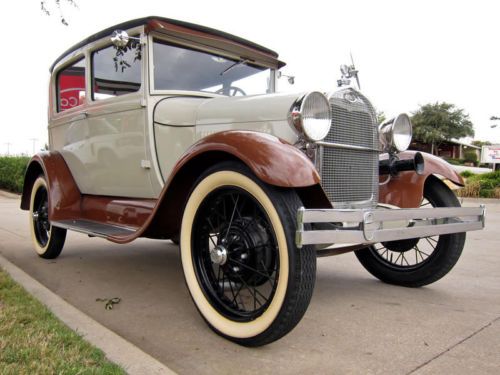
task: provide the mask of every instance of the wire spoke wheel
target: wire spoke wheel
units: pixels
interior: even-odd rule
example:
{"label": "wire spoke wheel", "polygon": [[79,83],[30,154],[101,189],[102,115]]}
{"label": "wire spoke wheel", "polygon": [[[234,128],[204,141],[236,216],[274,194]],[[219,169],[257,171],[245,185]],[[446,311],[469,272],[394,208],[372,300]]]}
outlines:
{"label": "wire spoke wheel", "polygon": [[[425,263],[432,255],[435,252],[440,240],[440,236],[431,236],[427,237],[402,240],[383,242],[372,246],[372,250],[376,256],[380,257],[381,261],[387,263],[389,267],[408,269],[414,269],[419,267]],[[436,207],[436,203],[424,197],[421,202],[420,207],[424,208]]]}
{"label": "wire spoke wheel", "polygon": [[299,249],[295,246],[296,212],[302,204],[295,190],[272,187],[262,182],[245,166],[237,162],[223,162],[210,168],[199,177],[188,198],[181,223],[180,242],[181,258],[187,287],[198,310],[210,327],[218,334],[239,344],[247,346],[260,346],[274,341],[290,332],[298,323],[304,314],[311,299],[315,279],[316,257],[314,248],[310,245]]}
{"label": "wire spoke wheel", "polygon": [[193,260],[195,264],[196,275],[201,281],[204,293],[209,296],[213,306],[223,315],[233,320],[250,321],[258,317],[268,306],[275,292],[279,275],[279,258],[275,235],[268,218],[260,204],[250,195],[241,189],[224,187],[212,192],[200,207],[194,221],[193,232],[194,245]]}
{"label": "wire spoke wheel", "polygon": [[[362,265],[374,276],[387,283],[409,287],[418,287],[432,283],[440,279],[450,271],[459,259],[465,242],[465,233],[453,233],[426,237],[384,242],[370,246],[355,252],[356,256]],[[443,207],[460,207],[458,200],[453,192],[440,180],[436,177],[430,175],[424,186],[423,197],[420,208]]]}
{"label": "wire spoke wheel", "polygon": [[41,186],[35,193],[34,202],[34,206],[32,214],[33,225],[35,230],[35,235],[37,240],[42,247],[46,245],[49,239],[50,235],[51,226],[48,217],[48,197],[47,190],[45,186]]}
{"label": "wire spoke wheel", "polygon": [[66,229],[64,229],[52,226],[49,220],[49,193],[46,180],[43,176],[39,176],[35,181],[32,187],[30,203],[30,211],[29,222],[33,245],[36,251],[40,257],[48,259],[56,258],[61,253],[66,237]]}

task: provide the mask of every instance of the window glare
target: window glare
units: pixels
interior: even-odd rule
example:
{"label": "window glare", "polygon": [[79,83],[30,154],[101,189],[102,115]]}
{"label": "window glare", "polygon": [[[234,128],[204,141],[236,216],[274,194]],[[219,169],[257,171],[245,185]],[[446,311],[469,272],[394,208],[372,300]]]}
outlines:
{"label": "window glare", "polygon": [[154,86],[156,90],[177,90],[200,91],[229,95],[250,95],[261,94],[269,92],[270,69],[236,61],[225,57],[173,45],[155,39],[153,46],[154,80]]}
{"label": "window glare", "polygon": [[101,100],[138,91],[141,85],[141,71],[140,44],[134,46],[128,47],[126,51],[119,51],[113,45],[97,51],[92,54],[92,78],[93,100]]}

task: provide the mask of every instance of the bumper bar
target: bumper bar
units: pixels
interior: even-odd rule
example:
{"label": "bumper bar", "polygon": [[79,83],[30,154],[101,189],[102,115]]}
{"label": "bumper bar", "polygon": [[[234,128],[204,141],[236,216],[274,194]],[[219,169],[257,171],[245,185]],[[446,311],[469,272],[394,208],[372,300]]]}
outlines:
{"label": "bumper bar", "polygon": [[[316,244],[331,244],[346,243],[367,244],[404,239],[425,237],[483,229],[485,224],[485,208],[482,204],[480,207],[469,208],[457,207],[400,209],[387,209],[383,208],[354,210],[346,209],[311,209],[299,208],[297,215],[296,245],[300,249],[303,245]],[[304,224],[310,224],[321,223],[330,223],[321,225],[322,229],[311,229],[305,230]]]}

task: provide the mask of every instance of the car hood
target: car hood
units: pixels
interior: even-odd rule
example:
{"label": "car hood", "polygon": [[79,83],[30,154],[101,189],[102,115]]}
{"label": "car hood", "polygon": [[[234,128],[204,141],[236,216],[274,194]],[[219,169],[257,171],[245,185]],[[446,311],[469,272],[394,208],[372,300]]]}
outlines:
{"label": "car hood", "polygon": [[295,100],[304,94],[294,94],[270,94],[250,96],[232,97],[201,98],[197,97],[167,97],[158,102],[155,108],[153,117],[155,122],[160,125],[173,126],[188,126],[218,124],[248,123],[259,122],[279,121],[286,120],[290,109]]}

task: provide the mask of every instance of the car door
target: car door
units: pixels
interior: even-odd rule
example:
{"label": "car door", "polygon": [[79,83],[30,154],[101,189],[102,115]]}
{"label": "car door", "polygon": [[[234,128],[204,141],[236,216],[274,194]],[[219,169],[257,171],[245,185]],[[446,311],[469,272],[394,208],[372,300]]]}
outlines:
{"label": "car door", "polygon": [[136,55],[138,46],[118,53],[113,45],[106,45],[89,52],[90,79],[89,96],[86,107],[81,113],[76,125],[78,131],[68,128],[67,141],[64,147],[63,155],[69,166],[81,191],[86,194],[116,196],[148,198],[154,197],[151,185],[145,147],[146,143],[145,131],[147,119],[147,112],[143,102],[142,72],[143,66],[140,55]]}

